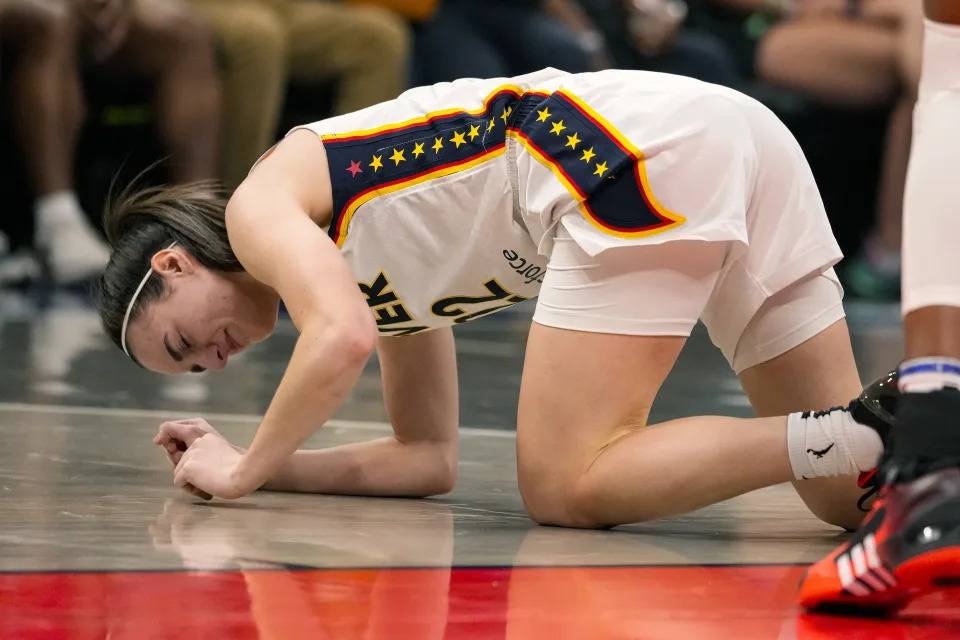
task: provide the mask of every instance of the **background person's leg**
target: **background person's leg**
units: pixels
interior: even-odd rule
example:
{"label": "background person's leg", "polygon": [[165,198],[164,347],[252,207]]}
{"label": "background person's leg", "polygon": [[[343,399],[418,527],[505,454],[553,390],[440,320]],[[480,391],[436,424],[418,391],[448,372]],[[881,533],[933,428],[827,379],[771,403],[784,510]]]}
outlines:
{"label": "background person's leg", "polygon": [[220,175],[226,186],[231,189],[239,185],[260,155],[268,149],[275,140],[287,79],[287,41],[286,26],[278,11],[260,0],[194,0],[195,7],[211,23],[220,53],[223,106],[219,166]]}
{"label": "background person's leg", "polygon": [[303,82],[336,80],[338,89],[334,110],[336,114],[349,113],[398,96],[405,86],[411,49],[411,34],[409,25],[394,13],[374,7],[348,5],[338,2],[294,2],[285,5],[284,13],[289,41],[289,68],[292,79]]}
{"label": "background person's leg", "polygon": [[12,114],[17,123],[20,148],[36,199],[34,205],[36,246],[45,254],[54,282],[67,283],[83,280],[100,272],[109,259],[109,250],[81,208],[74,190],[74,164],[76,143],[83,120],[83,100],[80,82],[79,49],[82,28],[81,19],[71,2],[64,0],[20,0],[5,3],[0,11],[0,38],[14,53],[14,64],[11,76]]}
{"label": "background person's leg", "polygon": [[212,31],[202,18],[190,5],[166,0],[138,0],[129,35],[114,58],[117,64],[128,65],[155,81],[154,100],[159,133],[169,153],[172,178],[179,183],[218,177],[221,95]]}

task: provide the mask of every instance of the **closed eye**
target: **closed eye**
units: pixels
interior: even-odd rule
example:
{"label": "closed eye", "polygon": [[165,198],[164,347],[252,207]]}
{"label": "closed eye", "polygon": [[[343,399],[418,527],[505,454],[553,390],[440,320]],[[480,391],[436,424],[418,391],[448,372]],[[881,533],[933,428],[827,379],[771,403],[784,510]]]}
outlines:
{"label": "closed eye", "polygon": [[[187,340],[183,334],[179,334],[181,345],[181,350],[189,351],[192,347],[191,343]],[[194,365],[190,368],[190,372],[195,373],[201,373],[206,371],[207,369],[199,365]]]}
{"label": "closed eye", "polygon": [[[163,341],[164,347],[172,359],[176,362],[183,362],[184,356],[179,351],[184,351],[192,348],[191,344],[185,338],[182,334],[178,334],[180,341],[179,349],[174,349],[168,341],[168,335],[164,333]],[[193,365],[189,371],[193,373],[202,373],[207,369],[199,365]]]}

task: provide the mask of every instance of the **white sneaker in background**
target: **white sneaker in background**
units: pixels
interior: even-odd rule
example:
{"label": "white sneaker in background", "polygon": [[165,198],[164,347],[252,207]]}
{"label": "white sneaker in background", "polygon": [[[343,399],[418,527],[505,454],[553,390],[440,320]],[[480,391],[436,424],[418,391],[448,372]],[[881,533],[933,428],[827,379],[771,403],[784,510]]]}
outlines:
{"label": "white sneaker in background", "polygon": [[37,200],[35,207],[36,223],[35,237],[37,248],[44,254],[55,284],[71,284],[83,281],[100,274],[107,264],[110,254],[109,246],[92,227],[72,192],[63,192],[45,196]]}

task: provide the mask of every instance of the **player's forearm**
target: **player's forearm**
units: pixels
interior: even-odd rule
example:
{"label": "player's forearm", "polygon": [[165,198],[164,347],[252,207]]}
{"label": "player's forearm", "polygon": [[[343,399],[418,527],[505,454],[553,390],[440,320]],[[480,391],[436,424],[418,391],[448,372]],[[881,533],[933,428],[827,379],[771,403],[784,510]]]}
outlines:
{"label": "player's forearm", "polygon": [[325,449],[297,451],[289,460],[262,488],[266,490],[352,495],[408,497],[422,497],[445,493],[451,490],[456,473],[457,457],[456,442],[424,442],[405,444],[391,436],[372,441],[337,446]]}
{"label": "player's forearm", "polygon": [[276,474],[281,467],[320,425],[324,424],[341,405],[356,383],[375,344],[377,330],[373,327],[373,334],[368,336],[365,329],[305,329],[298,340],[286,372],[250,446],[242,458],[235,472],[239,484],[248,490],[254,490]]}

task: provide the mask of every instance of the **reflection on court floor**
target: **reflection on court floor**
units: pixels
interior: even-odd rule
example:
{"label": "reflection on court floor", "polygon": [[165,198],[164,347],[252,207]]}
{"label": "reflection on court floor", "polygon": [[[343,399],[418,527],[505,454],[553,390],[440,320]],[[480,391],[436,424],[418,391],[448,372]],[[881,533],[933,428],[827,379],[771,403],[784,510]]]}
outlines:
{"label": "reflection on court floor", "polygon": [[252,565],[241,571],[205,572],[38,574],[0,575],[4,638],[182,638],[186,637],[283,639],[398,639],[425,640],[460,639],[555,640],[559,638],[729,639],[865,639],[950,638],[960,632],[960,595],[939,594],[913,604],[908,613],[896,621],[854,620],[796,612],[794,591],[804,568],[786,565],[718,567],[618,567],[300,570],[263,569]]}
{"label": "reflection on court floor", "polygon": [[[459,481],[452,495],[421,501],[258,493],[239,501],[201,503],[172,488],[169,463],[150,442],[160,420],[202,414],[231,440],[248,443],[295,339],[289,326],[222,374],[163,379],[137,369],[101,336],[95,318],[81,301],[58,297],[42,311],[34,299],[0,294],[0,602],[0,638],[311,638],[363,639],[768,638],[960,638],[960,590],[916,602],[898,622],[855,620],[800,614],[793,602],[803,567],[832,550],[843,533],[810,517],[789,487],[772,487],[685,516],[603,532],[537,527],[526,516],[516,488],[513,422],[529,308],[465,326],[458,336],[463,427]],[[697,331],[657,401],[654,420],[698,413],[750,415],[736,382],[703,333]],[[322,446],[370,439],[387,430],[374,361],[348,403],[308,444]],[[901,348],[895,308],[850,309],[862,377],[871,378],[895,363]]]}

